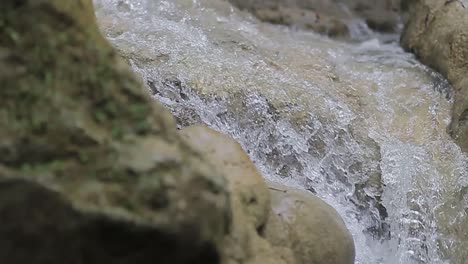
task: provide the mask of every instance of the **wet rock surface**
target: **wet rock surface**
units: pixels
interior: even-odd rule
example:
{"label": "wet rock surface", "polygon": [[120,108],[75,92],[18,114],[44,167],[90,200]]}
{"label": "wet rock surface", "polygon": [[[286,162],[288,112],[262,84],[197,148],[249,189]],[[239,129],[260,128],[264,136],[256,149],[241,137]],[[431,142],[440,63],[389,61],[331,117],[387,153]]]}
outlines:
{"label": "wet rock surface", "polygon": [[338,213],[330,206],[307,191],[302,191],[276,183],[270,182],[266,183],[240,145],[231,138],[205,126],[199,125],[193,125],[181,130],[182,136],[197,150],[204,154],[214,164],[222,170],[229,183],[231,194],[231,202],[233,210],[233,227],[223,242],[224,256],[223,263],[232,264],[240,263],[291,264],[306,264],[310,263],[325,264],[349,264],[354,263],[354,245],[352,237]]}
{"label": "wet rock surface", "polygon": [[272,199],[272,209],[269,220],[266,225],[265,232],[266,239],[272,243],[272,245],[282,248],[290,248],[295,258],[296,263],[331,264],[350,264],[354,263],[355,256],[355,252],[353,239],[341,218],[333,208],[309,192],[287,187],[278,183],[269,182],[268,185]]}
{"label": "wet rock surface", "polygon": [[[378,38],[357,44],[340,42],[309,32],[260,22],[247,13],[234,8],[226,1],[205,0],[143,1],[124,10],[119,10],[118,1],[97,0],[97,14],[108,37],[152,91],[154,97],[170,109],[175,116],[180,128],[199,123],[204,123],[235,138],[244,148],[265,177],[290,183],[317,194],[338,210],[352,232],[357,246],[356,259],[361,263],[441,263],[441,247],[449,250],[451,241],[461,242],[453,234],[462,224],[464,208],[458,189],[463,186],[465,162],[462,154],[446,132],[451,108],[450,87],[441,76],[421,64],[410,54],[406,53],[395,43],[382,42]],[[285,249],[284,256],[292,256],[292,252]],[[448,232],[439,232],[446,227]]]}
{"label": "wet rock surface", "polygon": [[[403,47],[416,54],[419,60],[441,72],[450,81],[454,89],[454,102],[450,125],[447,130],[455,141],[465,153],[468,152],[468,56],[468,10],[463,1],[449,1],[422,0],[408,2],[408,15],[401,41]],[[456,239],[464,242],[444,249],[444,254],[454,263],[464,263],[467,257],[466,248],[468,244],[467,232],[457,231]],[[457,229],[464,230],[468,227],[468,219],[464,217],[459,220]],[[454,196],[465,197],[466,186],[461,188]],[[442,232],[451,233],[450,229],[442,228]],[[448,221],[449,217],[443,215],[443,221]]]}
{"label": "wet rock surface", "polygon": [[[188,136],[206,134],[213,144],[206,153],[174,129],[204,122],[238,140],[265,176],[310,190],[335,206],[355,235],[357,260],[361,263],[463,263],[466,258],[466,158],[445,132],[449,121],[450,95],[438,93],[451,89],[442,78],[395,45],[373,40],[358,44],[346,44],[309,32],[262,23],[224,1],[207,0],[139,1],[95,0],[105,33],[128,63],[123,63],[96,30],[90,2],[43,1],[2,1],[0,7],[0,69],[0,82],[7,85],[0,92],[0,165],[1,191],[0,216],[5,222],[0,253],[13,263],[30,263],[33,257],[46,263],[63,263],[66,256],[89,264],[94,261],[131,263],[153,261],[163,248],[168,258],[160,257],[160,263],[279,263],[310,262],[315,249],[322,246],[299,235],[268,239],[267,231],[275,206],[268,206],[267,200],[274,201],[275,194],[267,192],[261,178],[239,146],[212,132],[189,128]],[[172,111],[177,121],[158,104],[147,99],[145,90],[127,69],[130,64],[158,99]],[[457,67],[463,64],[463,50],[455,35],[452,49],[462,61],[454,60]],[[74,241],[69,250],[48,254],[65,241]],[[351,256],[348,239],[342,239],[347,247],[337,247],[343,256]],[[307,199],[281,195],[280,201],[298,201]],[[216,144],[237,151],[216,153]],[[334,218],[333,210],[323,210],[323,219]],[[48,232],[51,238],[38,246],[39,237]],[[301,229],[315,234],[316,227],[305,224]],[[289,241],[298,241],[311,246],[304,249]],[[339,222],[330,219],[334,230],[341,230]],[[283,9],[293,14],[299,11],[293,6]],[[294,234],[297,227],[288,227],[284,233]],[[46,218],[63,224],[43,223]],[[462,71],[453,71],[453,77],[461,76]],[[25,238],[32,238],[32,244],[24,244]],[[362,6],[351,12],[370,9]],[[252,176],[247,181],[237,175]],[[461,2],[447,1],[445,6]],[[33,221],[14,221],[20,218]]]}
{"label": "wet rock surface", "polygon": [[324,0],[290,0],[286,1],[274,0],[230,0],[235,6],[249,11],[261,20],[276,24],[281,24],[291,26],[302,29],[310,30],[333,37],[344,38],[350,38],[350,24],[357,20],[361,20],[365,22],[370,29],[381,32],[395,32],[398,30],[400,21],[399,14],[399,1],[387,0],[372,1],[364,0],[348,0],[340,1],[336,0],[332,1]]}
{"label": "wet rock surface", "polygon": [[466,7],[462,1],[427,1],[411,1],[406,8],[410,11],[401,40],[402,46],[408,50],[414,52],[422,62],[440,71],[451,83],[455,89],[454,96],[454,105],[452,115],[452,119],[449,131],[455,140],[466,153],[468,150],[468,83],[468,79],[467,75],[468,71],[468,15]]}

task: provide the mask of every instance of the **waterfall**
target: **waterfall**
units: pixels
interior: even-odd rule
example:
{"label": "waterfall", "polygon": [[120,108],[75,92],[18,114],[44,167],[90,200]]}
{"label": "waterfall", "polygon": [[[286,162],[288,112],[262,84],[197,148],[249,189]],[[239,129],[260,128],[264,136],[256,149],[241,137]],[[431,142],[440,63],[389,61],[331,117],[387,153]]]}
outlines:
{"label": "waterfall", "polygon": [[[359,43],[343,43],[314,33],[261,23],[248,14],[237,10],[223,0],[95,0],[98,20],[103,31],[140,77],[155,97],[172,111],[181,127],[197,123],[204,123],[237,139],[266,178],[311,191],[336,208],[345,221],[355,240],[358,264],[463,263],[467,237],[463,227],[468,226],[468,188],[467,158],[446,132],[453,103],[450,86],[442,76],[421,64],[410,54],[403,51],[393,38],[374,37]],[[358,35],[363,25],[356,23],[355,29]]]}

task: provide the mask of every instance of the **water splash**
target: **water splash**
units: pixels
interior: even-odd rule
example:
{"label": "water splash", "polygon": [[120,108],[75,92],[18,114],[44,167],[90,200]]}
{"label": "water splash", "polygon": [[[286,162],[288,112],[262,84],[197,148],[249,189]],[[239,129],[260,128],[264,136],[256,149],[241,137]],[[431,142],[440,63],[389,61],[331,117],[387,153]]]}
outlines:
{"label": "water splash", "polygon": [[345,220],[354,237],[357,250],[357,263],[464,263],[467,238],[465,231],[468,202],[467,159],[444,131],[450,121],[451,88],[441,76],[420,64],[393,42],[377,38],[356,44],[343,44],[309,32],[292,31],[287,28],[259,23],[249,15],[238,11],[224,1],[208,0],[95,0],[98,18],[103,31],[148,86],[155,98],[171,109],[181,127],[196,123],[205,123],[236,138],[243,146],[265,177],[314,192],[336,208]]}

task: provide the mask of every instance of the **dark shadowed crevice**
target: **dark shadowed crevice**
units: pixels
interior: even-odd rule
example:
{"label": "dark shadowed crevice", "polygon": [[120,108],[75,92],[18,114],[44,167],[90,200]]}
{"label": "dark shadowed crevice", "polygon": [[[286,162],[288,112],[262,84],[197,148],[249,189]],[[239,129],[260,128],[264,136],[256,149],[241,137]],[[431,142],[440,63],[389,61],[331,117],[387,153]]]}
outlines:
{"label": "dark shadowed crevice", "polygon": [[0,182],[0,238],[0,257],[3,263],[28,264],[61,264],[65,263],[74,264],[100,264],[104,263],[127,264],[165,263],[170,264],[184,264],[219,263],[219,257],[216,247],[211,243],[199,243],[189,235],[171,233],[153,226],[137,225],[129,222],[116,220],[105,216],[88,214],[84,215],[73,209],[67,201],[62,198],[60,194],[49,190],[37,184],[17,179]]}

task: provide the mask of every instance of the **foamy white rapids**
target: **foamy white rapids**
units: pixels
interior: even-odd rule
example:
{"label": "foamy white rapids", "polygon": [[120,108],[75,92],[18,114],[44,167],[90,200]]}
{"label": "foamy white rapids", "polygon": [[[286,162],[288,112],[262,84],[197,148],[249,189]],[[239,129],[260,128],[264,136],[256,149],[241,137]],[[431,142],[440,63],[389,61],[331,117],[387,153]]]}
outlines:
{"label": "foamy white rapids", "polygon": [[172,110],[180,126],[203,122],[238,139],[266,178],[312,191],[336,208],[353,234],[357,255],[356,264],[464,263],[468,258],[468,231],[467,158],[452,141],[446,131],[452,105],[450,87],[443,78],[424,66],[394,43],[373,39],[356,44],[338,42],[319,35],[261,23],[222,0],[95,0],[96,11],[101,28],[110,41],[129,62],[151,91],[156,99]]}

